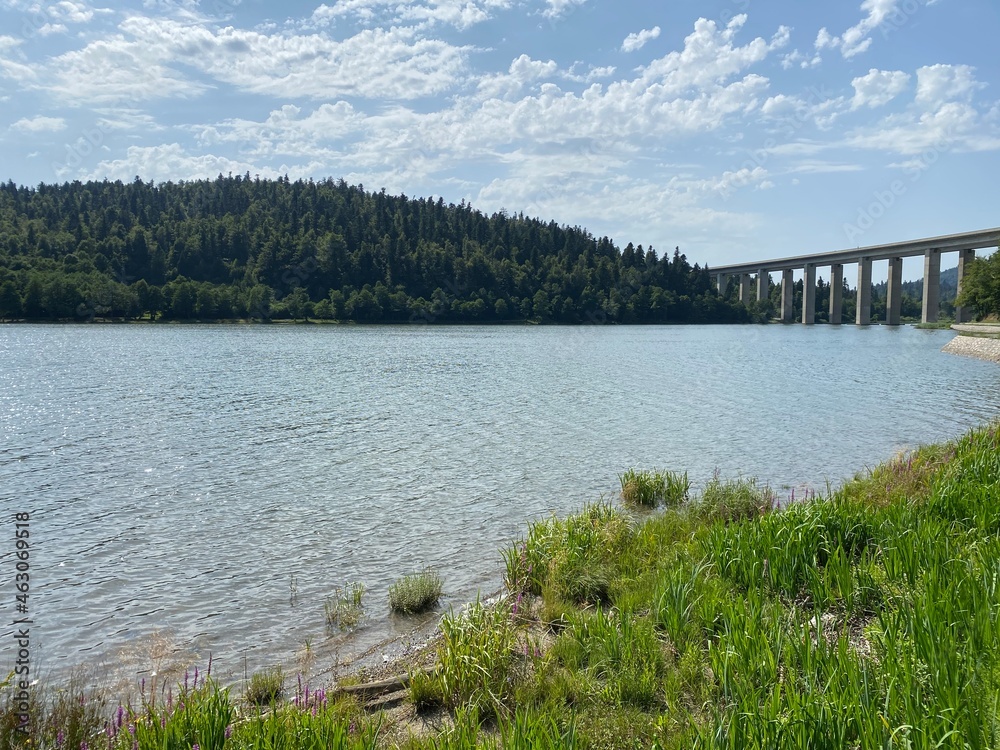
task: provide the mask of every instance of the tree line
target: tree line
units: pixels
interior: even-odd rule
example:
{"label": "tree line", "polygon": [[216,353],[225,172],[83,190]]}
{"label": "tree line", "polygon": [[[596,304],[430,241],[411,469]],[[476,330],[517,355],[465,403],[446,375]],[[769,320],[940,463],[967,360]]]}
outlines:
{"label": "tree line", "polygon": [[745,323],[762,314],[715,290],[709,268],[691,264],[679,249],[661,256],[652,248],[628,244],[622,249],[607,237],[595,237],[586,230],[501,211],[488,216],[467,204],[369,191],[341,180],[260,180],[245,174],[191,182],[77,182],[29,187],[0,183],[0,319],[85,320],[94,318],[198,320],[245,319],[318,319],[366,322],[478,322],[527,321],[562,323]]}

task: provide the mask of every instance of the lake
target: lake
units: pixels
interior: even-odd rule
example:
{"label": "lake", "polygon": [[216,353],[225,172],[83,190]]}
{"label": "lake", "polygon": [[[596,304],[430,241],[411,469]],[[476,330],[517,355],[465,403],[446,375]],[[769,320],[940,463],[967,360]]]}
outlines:
{"label": "lake", "polygon": [[[512,327],[176,325],[8,325],[0,327],[0,507],[8,524],[0,554],[6,576],[4,610],[13,612],[13,512],[31,515],[32,660],[35,671],[62,680],[77,663],[106,678],[129,680],[214,661],[216,673],[231,681],[272,663],[314,672],[435,620],[390,617],[386,596],[392,580],[430,566],[445,577],[444,610],[500,588],[500,547],[521,534],[528,520],[576,511],[586,503],[616,496],[618,473],[631,466],[686,470],[697,486],[713,475],[757,477],[785,497],[838,484],[867,466],[924,442],[948,439],[1000,413],[1000,367],[939,352],[953,335],[946,331],[818,326],[666,327]],[[347,582],[364,583],[367,620],[355,634],[328,634],[324,625],[324,599]],[[13,661],[11,617],[0,626],[2,666]]]}

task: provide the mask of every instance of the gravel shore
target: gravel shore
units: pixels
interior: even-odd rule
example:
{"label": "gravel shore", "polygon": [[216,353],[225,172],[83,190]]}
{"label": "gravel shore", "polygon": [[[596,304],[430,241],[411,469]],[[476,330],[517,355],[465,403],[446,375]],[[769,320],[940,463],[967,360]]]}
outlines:
{"label": "gravel shore", "polygon": [[1000,339],[978,337],[959,335],[943,347],[942,351],[952,354],[971,357],[993,362],[1000,364]]}

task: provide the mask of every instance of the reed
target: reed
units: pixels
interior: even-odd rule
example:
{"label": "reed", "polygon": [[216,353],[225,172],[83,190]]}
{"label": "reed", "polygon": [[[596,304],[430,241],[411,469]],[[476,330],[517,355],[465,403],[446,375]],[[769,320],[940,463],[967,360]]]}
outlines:
{"label": "reed", "polygon": [[675,506],[687,500],[689,495],[690,485],[687,473],[681,474],[668,471],[654,470],[638,470],[631,467],[619,476],[622,499],[628,503],[650,507],[658,505]]}

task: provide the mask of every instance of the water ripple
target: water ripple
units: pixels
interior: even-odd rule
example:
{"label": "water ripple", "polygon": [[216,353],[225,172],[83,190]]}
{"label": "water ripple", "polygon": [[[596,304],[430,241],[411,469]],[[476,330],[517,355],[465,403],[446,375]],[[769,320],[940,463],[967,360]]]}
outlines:
{"label": "water ripple", "polygon": [[[127,649],[133,674],[154,670],[155,654],[205,661],[210,650],[219,669],[237,674],[276,662],[290,664],[306,639],[348,656],[409,627],[387,611],[387,587],[399,576],[431,565],[445,575],[446,608],[499,588],[501,547],[534,518],[576,510],[585,502],[614,495],[617,473],[632,465],[687,470],[696,484],[713,474],[757,476],[778,488],[824,487],[906,447],[952,437],[1000,412],[1000,367],[941,354],[949,332],[842,327],[435,328],[340,326],[22,326],[0,327],[0,502],[3,510],[32,513],[32,608],[47,668],[58,673],[80,659],[115,662]],[[327,638],[323,600],[350,580],[365,583],[368,621],[352,639]]]}

